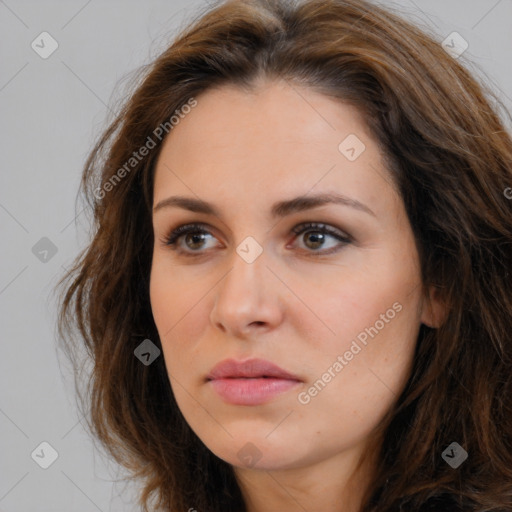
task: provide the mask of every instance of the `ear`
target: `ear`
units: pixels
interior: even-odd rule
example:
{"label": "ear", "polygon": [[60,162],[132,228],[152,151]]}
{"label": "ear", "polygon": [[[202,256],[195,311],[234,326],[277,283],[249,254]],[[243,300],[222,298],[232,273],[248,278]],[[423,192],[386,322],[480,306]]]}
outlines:
{"label": "ear", "polygon": [[441,297],[440,288],[431,285],[425,295],[422,305],[421,316],[421,322],[427,326],[433,328],[437,328],[441,326],[447,315],[448,309],[445,303]]}

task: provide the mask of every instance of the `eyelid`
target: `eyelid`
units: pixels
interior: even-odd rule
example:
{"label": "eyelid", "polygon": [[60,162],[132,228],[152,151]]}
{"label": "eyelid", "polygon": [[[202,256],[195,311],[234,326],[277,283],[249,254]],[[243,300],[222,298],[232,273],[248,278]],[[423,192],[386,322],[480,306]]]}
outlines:
{"label": "eyelid", "polygon": [[326,222],[309,221],[300,223],[290,230],[297,235],[310,230],[313,231],[316,229],[336,237],[347,240],[352,240],[352,238],[349,234],[344,231],[337,228]]}

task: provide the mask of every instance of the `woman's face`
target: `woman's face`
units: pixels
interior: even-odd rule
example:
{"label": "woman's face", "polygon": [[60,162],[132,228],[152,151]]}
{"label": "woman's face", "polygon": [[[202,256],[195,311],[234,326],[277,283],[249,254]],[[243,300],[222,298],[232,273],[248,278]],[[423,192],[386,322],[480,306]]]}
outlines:
{"label": "woman's face", "polygon": [[[357,110],[313,91],[277,82],[262,84],[254,94],[229,86],[210,90],[197,98],[197,106],[174,127],[164,144],[156,168],[153,217],[155,240],[150,287],[151,304],[173,393],[184,417],[201,440],[215,455],[240,468],[278,469],[303,467],[348,453],[359,453],[403,388],[410,371],[420,323],[431,321],[421,287],[418,254],[402,200],[396,193],[377,147]],[[242,370],[228,366],[225,374],[210,372],[226,358],[241,362],[255,358],[267,360],[288,373],[288,378],[267,378],[272,372],[263,366],[251,365]],[[171,231],[186,224],[200,224],[179,235],[172,246],[164,243]],[[187,199],[168,201],[176,195]]]}

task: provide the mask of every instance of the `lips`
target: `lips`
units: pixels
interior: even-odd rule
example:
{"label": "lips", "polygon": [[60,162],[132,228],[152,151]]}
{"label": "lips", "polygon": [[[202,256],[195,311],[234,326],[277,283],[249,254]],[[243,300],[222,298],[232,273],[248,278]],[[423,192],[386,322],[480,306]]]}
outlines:
{"label": "lips", "polygon": [[252,359],[245,361],[238,361],[228,358],[215,366],[206,378],[207,383],[226,403],[234,405],[253,406],[265,404],[274,398],[296,388],[302,382],[300,378],[284,370],[271,362],[260,359]]}
{"label": "lips", "polygon": [[260,359],[251,359],[244,361],[237,361],[233,359],[227,359],[216,365],[207,376],[207,380],[212,380],[234,378],[269,378],[290,380],[297,381],[302,381],[299,377],[288,372],[276,365],[266,360]]}

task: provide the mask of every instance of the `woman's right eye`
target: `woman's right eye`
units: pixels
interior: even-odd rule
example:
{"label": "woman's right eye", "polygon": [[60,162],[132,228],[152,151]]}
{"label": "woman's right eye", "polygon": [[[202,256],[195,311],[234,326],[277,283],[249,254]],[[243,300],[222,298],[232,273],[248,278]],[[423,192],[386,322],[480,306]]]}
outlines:
{"label": "woman's right eye", "polygon": [[[205,241],[207,241],[209,237],[214,238],[213,235],[200,224],[186,224],[188,225],[183,225],[171,231],[172,232],[161,241],[167,246],[181,253],[187,253],[187,255],[195,256],[201,254],[199,251],[202,251],[212,247],[205,246]],[[197,254],[192,253],[197,252]]]}

